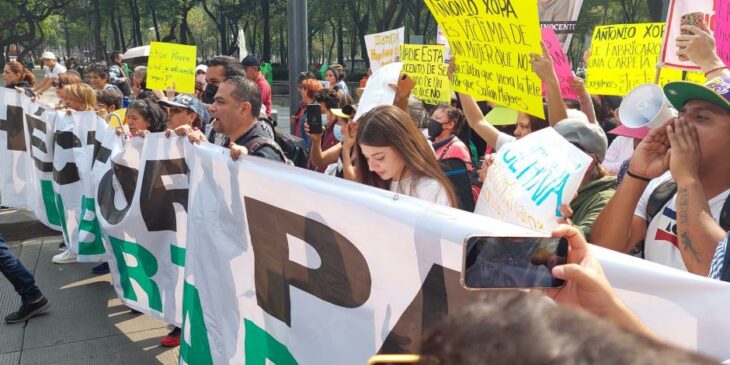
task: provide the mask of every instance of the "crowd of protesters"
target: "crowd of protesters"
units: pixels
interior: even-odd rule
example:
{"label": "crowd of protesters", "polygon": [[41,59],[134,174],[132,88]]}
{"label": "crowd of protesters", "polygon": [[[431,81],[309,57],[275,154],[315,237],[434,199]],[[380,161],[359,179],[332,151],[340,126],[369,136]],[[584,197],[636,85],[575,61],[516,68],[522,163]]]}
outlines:
{"label": "crowd of protesters", "polygon": [[[511,311],[527,323],[514,323],[504,328],[520,338],[520,326],[534,325],[534,321],[557,321],[561,326],[544,325],[554,332],[520,340],[537,348],[536,357],[560,352],[560,337],[571,330],[601,332],[591,338],[608,337],[600,355],[580,354],[594,343],[571,344],[575,363],[601,363],[597,360],[575,361],[579,358],[627,356],[626,363],[646,356],[663,363],[705,363],[709,360],[665,346],[616,298],[587,242],[713,279],[730,281],[726,255],[730,225],[730,163],[725,154],[730,135],[730,73],[716,53],[714,41],[706,27],[683,26],[687,32],[676,39],[681,54],[702,68],[709,81],[705,86],[681,82],[669,83],[663,90],[678,115],[654,129],[633,129],[621,124],[617,111],[622,98],[590,95],[578,76],[572,85],[580,100],[564,101],[550,55],[532,54],[531,65],[545,86],[545,120],[489,103],[479,103],[471,95],[455,94],[451,105],[427,106],[410,95],[414,83],[406,76],[393,86],[396,95],[393,105],[380,105],[355,119],[358,107],[345,82],[344,67],[330,64],[324,71],[324,81],[307,71],[297,79],[302,105],[291,118],[293,135],[286,136],[293,145],[283,145],[281,132],[271,118],[270,71],[251,55],[242,61],[226,56],[216,56],[196,68],[196,92],[190,95],[147,89],[145,66],[126,71],[117,52],[107,65],[89,65],[84,76],[59,64],[50,52],[43,53],[46,75],[39,81],[19,62],[8,62],[2,75],[6,86],[33,97],[53,86],[60,101],[57,108],[70,111],[96,111],[125,137],[139,137],[156,132],[186,136],[194,143],[213,143],[228,148],[233,159],[248,155],[293,164],[295,150],[309,157],[303,168],[452,207],[471,210],[495,155],[502,147],[540,129],[551,127],[592,159],[574,200],[560,208],[565,222],[553,234],[570,240],[569,264],[553,268],[554,276],[567,280],[566,287],[552,291],[551,296],[566,308],[548,307],[538,300],[513,293],[514,298],[489,300],[490,305],[476,305],[447,320],[424,341],[424,356],[441,358],[447,363],[478,363],[454,360],[455,351],[465,358],[484,359],[480,346],[505,335],[488,329],[490,321]],[[21,309],[5,318],[9,322],[23,321],[47,309],[49,305],[28,273],[0,240],[0,266],[24,299]],[[494,345],[490,363],[507,363],[524,355],[519,347]],[[472,184],[456,187],[445,172],[449,160],[468,170]],[[323,130],[311,128],[307,106],[318,104]],[[76,263],[76,256],[68,249],[52,258],[55,264]],[[180,329],[175,329],[161,341],[164,346],[179,345]],[[510,118],[511,128],[494,127],[494,119]],[[95,275],[110,272],[107,263],[93,268]],[[607,319],[592,330],[587,320]],[[526,312],[550,314],[539,318],[524,317]],[[577,307],[584,309],[580,315],[565,314]]]}

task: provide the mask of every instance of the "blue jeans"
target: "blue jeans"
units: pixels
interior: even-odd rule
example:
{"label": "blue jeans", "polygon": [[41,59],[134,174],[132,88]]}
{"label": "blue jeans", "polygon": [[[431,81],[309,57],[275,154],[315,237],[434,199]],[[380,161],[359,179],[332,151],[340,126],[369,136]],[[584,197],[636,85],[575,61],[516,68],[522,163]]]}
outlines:
{"label": "blue jeans", "polygon": [[14,287],[16,291],[20,296],[23,304],[28,304],[38,300],[42,295],[40,289],[36,286],[35,281],[33,276],[10,250],[6,244],[0,233],[0,271],[11,283]]}

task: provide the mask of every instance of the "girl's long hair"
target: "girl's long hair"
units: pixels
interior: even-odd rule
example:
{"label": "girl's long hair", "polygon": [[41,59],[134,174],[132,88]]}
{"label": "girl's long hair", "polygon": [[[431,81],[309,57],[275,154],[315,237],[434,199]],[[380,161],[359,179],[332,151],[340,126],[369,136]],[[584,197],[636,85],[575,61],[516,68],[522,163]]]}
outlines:
{"label": "girl's long hair", "polygon": [[369,170],[368,163],[358,145],[362,144],[374,147],[392,147],[405,161],[405,168],[410,173],[411,179],[410,191],[414,191],[421,178],[426,177],[436,180],[446,189],[452,207],[458,207],[458,201],[452,184],[440,167],[431,148],[425,138],[416,127],[407,114],[395,106],[379,106],[366,113],[359,119],[355,146],[356,150],[356,167],[362,183],[384,189],[390,189],[391,180],[384,180]]}

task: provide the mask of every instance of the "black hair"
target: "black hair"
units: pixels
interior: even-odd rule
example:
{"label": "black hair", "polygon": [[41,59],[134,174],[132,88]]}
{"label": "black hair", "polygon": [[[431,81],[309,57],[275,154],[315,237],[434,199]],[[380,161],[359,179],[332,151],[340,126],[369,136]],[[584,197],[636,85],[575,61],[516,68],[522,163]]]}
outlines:
{"label": "black hair", "polygon": [[336,109],[340,107],[341,100],[338,94],[338,92],[332,89],[324,89],[320,91],[315,95],[315,101],[318,103],[324,103],[327,108],[331,110],[332,109]]}
{"label": "black hair", "polygon": [[104,79],[108,79],[108,70],[104,65],[97,63],[89,66],[87,70],[87,75],[92,72],[97,74],[100,78]]}
{"label": "black hair", "polygon": [[418,364],[518,364],[527,365],[550,364],[580,365],[603,364],[667,364],[680,365],[717,363],[700,355],[666,345],[619,327],[615,324],[576,309],[571,309],[555,304],[547,298],[516,291],[504,291],[484,295],[473,304],[459,310],[434,327],[428,330],[421,345],[423,360]]}
{"label": "black hair", "polygon": [[207,66],[210,67],[223,66],[224,70],[224,77],[229,78],[245,75],[243,68],[240,62],[236,59],[232,57],[228,56],[216,56],[208,61]]}
{"label": "black hair", "polygon": [[115,61],[116,56],[121,55],[122,55],[122,52],[118,51],[113,51],[110,55],[110,64],[115,64],[114,59]]}
{"label": "black hair", "polygon": [[258,118],[261,109],[262,101],[260,91],[255,83],[242,76],[237,76],[225,79],[223,83],[230,83],[235,87],[232,93],[233,98],[240,102],[247,102],[251,104],[251,113],[254,118]]}
{"label": "black hair", "polygon": [[122,101],[123,95],[115,90],[105,89],[107,90],[101,90],[97,91],[97,103],[102,103],[106,105],[114,105],[115,109],[120,109],[122,106]]}
{"label": "black hair", "polygon": [[167,128],[167,116],[164,110],[155,102],[149,99],[139,99],[129,105],[128,110],[136,110],[150,126],[149,131],[152,132],[164,132]]}
{"label": "black hair", "polygon": [[153,91],[149,90],[143,90],[139,92],[137,96],[137,100],[149,100],[155,103],[159,102],[159,98],[155,95]]}

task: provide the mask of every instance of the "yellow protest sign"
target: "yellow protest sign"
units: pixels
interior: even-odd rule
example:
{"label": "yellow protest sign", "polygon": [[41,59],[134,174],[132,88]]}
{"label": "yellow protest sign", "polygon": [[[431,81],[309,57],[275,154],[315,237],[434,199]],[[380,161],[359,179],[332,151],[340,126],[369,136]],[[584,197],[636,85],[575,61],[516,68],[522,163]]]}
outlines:
{"label": "yellow protest sign", "polygon": [[540,117],[544,118],[541,81],[531,68],[530,53],[541,54],[541,37],[537,1],[511,1],[507,0],[477,1],[424,0],[446,36],[456,62],[457,70],[452,80],[452,85],[457,92],[464,93]]}
{"label": "yellow protest sign", "polygon": [[670,82],[679,81],[685,81],[692,82],[698,84],[704,84],[707,82],[706,78],[702,72],[687,72],[684,75],[682,70],[675,69],[671,68],[662,68],[661,71],[658,85],[663,87],[663,86]]}
{"label": "yellow protest sign", "polygon": [[176,44],[159,42],[152,42],[150,46],[150,51],[147,69],[147,88],[154,90],[165,90],[174,84],[176,92],[194,94],[195,88],[196,47],[194,46]]}
{"label": "yellow protest sign", "polygon": [[591,55],[588,66],[586,81],[587,90],[592,94],[601,95],[616,95],[623,96],[627,94],[638,85],[655,82],[657,62],[659,58],[663,41],[664,23],[643,23],[639,24],[628,24],[599,26],[595,27],[591,47]]}
{"label": "yellow protest sign", "polygon": [[402,72],[407,74],[414,81],[415,85],[412,94],[420,100],[429,104],[450,103],[450,85],[447,74],[448,70],[448,65],[444,63],[444,46],[434,45],[403,45],[400,53],[403,64]]}

